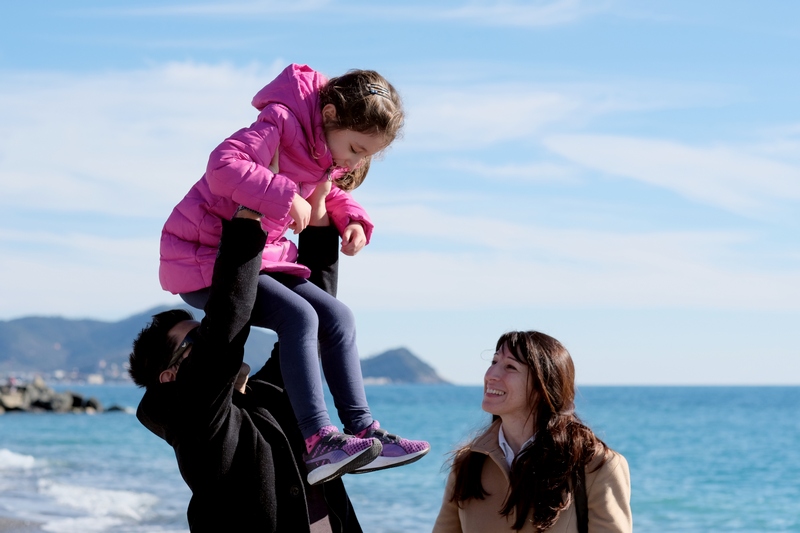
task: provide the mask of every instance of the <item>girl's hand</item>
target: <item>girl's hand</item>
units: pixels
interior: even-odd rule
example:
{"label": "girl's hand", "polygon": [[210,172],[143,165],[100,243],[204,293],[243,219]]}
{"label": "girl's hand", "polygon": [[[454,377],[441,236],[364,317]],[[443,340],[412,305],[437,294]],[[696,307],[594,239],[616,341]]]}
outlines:
{"label": "girl's hand", "polygon": [[311,213],[311,205],[299,195],[295,193],[289,212],[289,214],[293,220],[293,222],[289,224],[289,228],[293,229],[294,234],[300,233],[309,224]]}
{"label": "girl's hand", "polygon": [[345,229],[342,236],[342,243],[341,250],[343,254],[350,256],[356,255],[366,244],[366,236],[362,225],[358,222],[351,222]]}
{"label": "girl's hand", "polygon": [[326,226],[330,225],[329,215],[328,217],[325,200],[331,189],[331,182],[327,180],[318,184],[313,192],[307,200],[311,206],[310,226]]}

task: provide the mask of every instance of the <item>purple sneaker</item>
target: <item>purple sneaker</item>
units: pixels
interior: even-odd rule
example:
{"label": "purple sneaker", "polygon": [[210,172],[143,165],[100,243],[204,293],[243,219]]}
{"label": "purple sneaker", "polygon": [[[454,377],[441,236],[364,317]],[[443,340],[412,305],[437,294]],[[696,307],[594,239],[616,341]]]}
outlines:
{"label": "purple sneaker", "polygon": [[379,440],[374,438],[361,438],[339,432],[335,426],[325,426],[312,438],[315,442],[309,453],[302,454],[308,471],[308,484],[314,485],[334,479],[367,464],[379,456],[381,449],[381,444]]}
{"label": "purple sneaker", "polygon": [[374,421],[371,425],[354,436],[364,439],[375,438],[382,444],[382,451],[376,459],[350,472],[358,474],[399,466],[415,462],[430,451],[430,444],[425,441],[409,440],[390,433],[380,427],[379,421]]}

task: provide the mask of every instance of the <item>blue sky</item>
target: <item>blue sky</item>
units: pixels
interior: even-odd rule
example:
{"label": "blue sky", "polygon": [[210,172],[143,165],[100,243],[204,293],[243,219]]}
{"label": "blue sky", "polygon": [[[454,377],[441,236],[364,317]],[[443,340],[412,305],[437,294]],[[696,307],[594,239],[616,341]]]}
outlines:
{"label": "blue sky", "polygon": [[677,1],[405,2],[390,6],[355,1],[127,2],[123,5],[94,1],[15,3],[4,7],[0,31],[0,320],[39,314],[116,320],[178,298],[161,291],[157,279],[159,231],[170,210],[203,172],[209,151],[230,133],[254,121],[250,98],[289,62],[304,63],[331,76],[353,68],[372,68],[384,74],[401,92],[407,109],[406,129],[355,194],[377,223],[372,243],[356,258],[343,258],[340,296],[356,313],[362,357],[405,345],[457,383],[479,383],[497,337],[508,329],[536,329],[555,335],[572,351],[581,384],[800,384],[800,71],[798,64],[800,5],[791,2]]}

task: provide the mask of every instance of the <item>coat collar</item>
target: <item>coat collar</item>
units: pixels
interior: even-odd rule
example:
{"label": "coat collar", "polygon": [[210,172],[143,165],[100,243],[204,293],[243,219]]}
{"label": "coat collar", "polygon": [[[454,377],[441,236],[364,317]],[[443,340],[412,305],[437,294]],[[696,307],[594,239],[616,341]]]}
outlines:
{"label": "coat collar", "polygon": [[470,447],[471,452],[487,454],[503,473],[507,481],[510,481],[510,469],[506,461],[505,456],[499,444],[498,436],[501,423],[501,419],[497,419],[481,436],[474,440]]}

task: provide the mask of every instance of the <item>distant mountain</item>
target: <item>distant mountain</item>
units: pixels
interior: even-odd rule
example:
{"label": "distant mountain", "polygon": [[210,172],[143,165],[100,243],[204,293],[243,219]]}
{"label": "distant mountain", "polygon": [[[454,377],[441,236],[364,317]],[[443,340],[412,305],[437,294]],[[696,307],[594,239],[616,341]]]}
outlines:
{"label": "distant mountain", "polygon": [[372,357],[361,360],[362,373],[366,382],[389,383],[410,383],[433,384],[443,384],[448,383],[440,377],[433,368],[421,360],[405,348],[397,348]]}
{"label": "distant mountain", "polygon": [[[22,375],[42,374],[49,378],[60,379],[80,379],[92,374],[99,374],[105,379],[125,379],[127,361],[133,339],[151,319],[152,315],[171,308],[160,306],[116,322],[107,322],[95,320],[74,320],[57,317],[28,317],[0,322],[0,376],[9,374]],[[445,383],[431,367],[403,347],[366,359],[362,359],[362,371],[367,381],[375,383]],[[253,370],[260,368],[270,355],[277,337],[273,332],[253,327],[245,347],[245,360]],[[199,320],[204,312],[184,306]]]}
{"label": "distant mountain", "polygon": [[[56,317],[29,317],[0,322],[0,375],[11,373],[19,374],[32,373],[54,374],[60,372],[70,375],[100,374],[109,380],[123,375],[133,340],[140,330],[150,322],[152,315],[174,307],[160,306],[116,322],[106,322],[94,320],[73,320]],[[245,348],[245,361],[254,369],[259,368],[268,357],[277,338],[275,334],[259,328],[253,328]],[[202,318],[204,312],[184,306],[198,319]]]}

